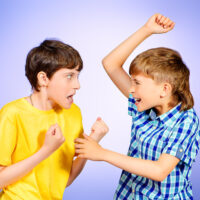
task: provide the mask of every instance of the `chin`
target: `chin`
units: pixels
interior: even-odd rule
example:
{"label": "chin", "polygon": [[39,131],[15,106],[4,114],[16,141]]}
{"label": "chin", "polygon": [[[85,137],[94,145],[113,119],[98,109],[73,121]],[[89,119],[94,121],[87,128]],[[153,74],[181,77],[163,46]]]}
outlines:
{"label": "chin", "polygon": [[148,110],[148,108],[138,108],[137,106],[137,111],[140,112],[142,112]]}
{"label": "chin", "polygon": [[140,112],[141,112],[145,109],[139,108],[141,107],[135,106],[137,107],[137,111]]}
{"label": "chin", "polygon": [[138,112],[143,112],[145,110],[143,109],[137,109]]}
{"label": "chin", "polygon": [[60,109],[58,108],[70,109],[71,108],[71,104],[66,104],[68,105],[64,104],[62,104],[56,103],[58,104],[54,107],[56,108]]}
{"label": "chin", "polygon": [[70,109],[72,104],[68,104],[68,105],[61,106],[66,109]]}

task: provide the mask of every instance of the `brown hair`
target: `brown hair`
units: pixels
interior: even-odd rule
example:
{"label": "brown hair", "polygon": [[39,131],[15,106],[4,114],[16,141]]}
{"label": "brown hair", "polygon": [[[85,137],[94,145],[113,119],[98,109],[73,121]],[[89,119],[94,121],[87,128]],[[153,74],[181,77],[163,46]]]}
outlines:
{"label": "brown hair", "polygon": [[129,69],[129,75],[143,73],[150,77],[158,83],[164,82],[168,82],[172,87],[172,92],[173,102],[170,102],[168,106],[173,107],[181,101],[181,111],[189,109],[193,107],[194,103],[193,97],[190,91],[189,82],[189,77],[190,73],[189,70],[182,60],[181,56],[178,52],[168,48],[158,48],[150,49],[138,55],[132,62]]}
{"label": "brown hair", "polygon": [[34,48],[29,52],[27,56],[25,70],[25,74],[27,77],[32,87],[33,88],[37,91],[39,91],[39,88],[37,80],[37,74],[41,71],[45,72],[48,78],[50,79],[56,71],[62,68],[75,69],[78,65],[78,71],[81,71],[83,67],[83,63],[78,51],[69,45],[57,40],[44,40],[39,46]]}

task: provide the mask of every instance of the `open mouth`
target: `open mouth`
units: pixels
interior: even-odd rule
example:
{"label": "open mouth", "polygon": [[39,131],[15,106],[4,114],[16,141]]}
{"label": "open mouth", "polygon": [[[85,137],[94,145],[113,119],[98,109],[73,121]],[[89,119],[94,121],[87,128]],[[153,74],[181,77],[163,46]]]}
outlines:
{"label": "open mouth", "polygon": [[73,95],[69,95],[68,97],[67,95],[67,99],[73,98]]}
{"label": "open mouth", "polygon": [[74,94],[70,95],[66,97],[69,102],[72,103],[73,103],[73,98]]}
{"label": "open mouth", "polygon": [[135,98],[135,104],[138,105],[141,101],[141,99],[139,98]]}

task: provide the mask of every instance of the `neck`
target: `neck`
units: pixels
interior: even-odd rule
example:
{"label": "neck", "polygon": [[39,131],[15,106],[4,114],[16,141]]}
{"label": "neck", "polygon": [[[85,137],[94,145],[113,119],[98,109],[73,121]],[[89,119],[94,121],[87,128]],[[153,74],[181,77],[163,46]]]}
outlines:
{"label": "neck", "polygon": [[55,106],[51,100],[49,100],[47,95],[45,91],[45,93],[41,91],[40,92],[34,91],[33,92],[27,100],[30,102],[28,103],[32,103],[30,104],[40,110],[50,110],[54,108]]}
{"label": "neck", "polygon": [[156,106],[155,108],[157,116],[159,116],[167,112],[173,108],[171,107],[169,107],[168,104],[166,105]]}
{"label": "neck", "polygon": [[173,108],[173,107],[177,105],[178,104],[172,104],[170,103],[174,100],[171,98],[167,98],[169,99],[163,99],[163,100],[160,105],[155,107],[156,112],[157,116],[161,115],[167,112]]}

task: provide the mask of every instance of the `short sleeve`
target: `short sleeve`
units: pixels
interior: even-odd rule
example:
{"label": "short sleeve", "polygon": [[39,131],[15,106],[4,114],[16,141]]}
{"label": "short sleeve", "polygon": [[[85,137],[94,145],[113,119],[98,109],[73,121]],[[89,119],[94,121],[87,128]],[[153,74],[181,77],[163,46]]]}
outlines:
{"label": "short sleeve", "polygon": [[170,136],[167,144],[163,150],[162,153],[164,153],[172,155],[176,157],[182,161],[190,166],[191,166],[193,162],[194,162],[199,149],[200,141],[199,142],[200,136],[199,124],[197,121],[193,120],[185,120],[179,124],[174,127]]}
{"label": "short sleeve", "polygon": [[0,111],[0,165],[7,166],[12,164],[12,155],[16,145],[16,138],[17,132],[16,123],[12,114],[6,109],[2,108]]}
{"label": "short sleeve", "polygon": [[137,108],[135,104],[135,100],[131,94],[129,95],[128,104],[128,114],[133,117],[135,117],[137,113],[138,113]]}

